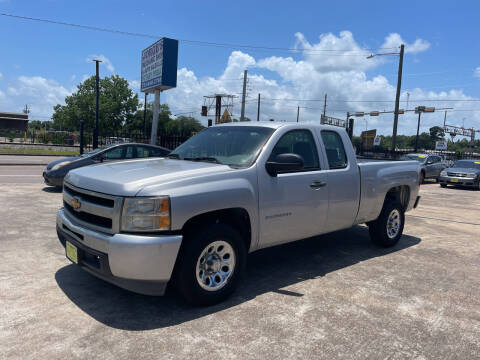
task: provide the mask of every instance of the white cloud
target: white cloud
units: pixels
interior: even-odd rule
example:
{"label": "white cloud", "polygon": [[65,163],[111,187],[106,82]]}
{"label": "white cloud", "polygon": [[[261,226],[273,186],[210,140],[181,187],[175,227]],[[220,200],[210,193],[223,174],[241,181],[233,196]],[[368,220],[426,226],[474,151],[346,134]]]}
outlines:
{"label": "white cloud", "polygon": [[0,73],[0,81],[2,79],[3,75],[4,74]]}
{"label": "white cloud", "polygon": [[132,80],[128,81],[128,83],[131,89],[135,91],[139,91],[140,89],[140,85],[141,85],[139,80]]}
{"label": "white cloud", "polygon": [[[168,103],[173,113],[191,112],[205,123],[206,119],[199,116],[200,108],[203,103],[203,96],[218,93],[227,93],[240,95],[244,68],[249,68],[248,78],[250,90],[247,97],[246,116],[256,120],[257,102],[257,93],[261,93],[261,120],[273,119],[278,120],[295,121],[297,106],[300,106],[300,121],[318,122],[323,109],[323,99],[326,92],[328,94],[327,115],[344,119],[347,111],[393,111],[396,85],[383,76],[368,77],[365,71],[382,63],[374,59],[366,60],[364,55],[369,55],[354,40],[350,32],[343,32],[338,36],[327,34],[321,36],[318,43],[312,44],[301,34],[297,34],[298,45],[305,49],[300,60],[289,57],[274,56],[256,59],[250,55],[239,51],[232,52],[223,73],[217,78],[212,77],[198,78],[192,69],[182,68],[178,70],[177,88],[163,92],[162,101]],[[471,108],[468,102],[460,102],[441,101],[450,99],[466,100],[471,98],[459,90],[440,92],[427,91],[419,88],[410,90],[410,109],[419,105],[465,109]],[[380,134],[392,134],[393,114],[386,114],[378,117],[356,118],[356,134],[364,129],[366,119],[370,128],[377,128]],[[400,116],[398,130],[400,134],[413,134],[416,130],[416,114],[408,113]],[[428,131],[429,127],[443,124],[443,112],[422,115],[421,131]],[[331,49],[346,50],[349,56],[314,55],[309,49]],[[233,112],[234,117],[238,118],[240,110],[240,98],[236,98]],[[424,40],[419,40],[410,45],[410,52],[417,51]],[[459,113],[451,113],[448,117],[448,122],[454,124],[458,121]],[[480,121],[480,112],[469,113],[471,122]],[[406,90],[401,93],[401,107],[406,107]],[[292,101],[292,99],[316,99],[320,101]],[[413,101],[431,98],[431,102],[419,103]],[[387,39],[393,40],[390,34]]]}
{"label": "white cloud", "polygon": [[385,42],[383,43],[382,48],[399,48],[402,43],[405,44],[405,53],[409,53],[416,54],[428,50],[430,46],[430,44],[428,41],[418,38],[414,42],[410,44],[403,40],[401,36],[397,33],[391,33],[385,38]]}
{"label": "white cloud", "polygon": [[69,90],[55,81],[38,76],[29,77],[25,76],[20,76],[15,81],[15,85],[7,87],[7,95],[0,98],[0,108],[13,112],[20,111],[27,102],[32,110],[32,119],[35,115],[46,116],[50,116],[53,111],[53,107],[57,104],[64,104],[65,97],[71,94],[73,90]]}
{"label": "white cloud", "polygon": [[112,74],[115,70],[115,69],[112,63],[107,57],[102,54],[96,55],[98,54],[91,54],[93,55],[89,55],[86,59],[86,62],[90,62],[94,60],[99,60],[101,61],[100,65],[102,66],[102,65],[106,67],[108,71],[112,72]]}
{"label": "white cloud", "polygon": [[480,78],[480,66],[478,67],[474,70],[474,76]]}

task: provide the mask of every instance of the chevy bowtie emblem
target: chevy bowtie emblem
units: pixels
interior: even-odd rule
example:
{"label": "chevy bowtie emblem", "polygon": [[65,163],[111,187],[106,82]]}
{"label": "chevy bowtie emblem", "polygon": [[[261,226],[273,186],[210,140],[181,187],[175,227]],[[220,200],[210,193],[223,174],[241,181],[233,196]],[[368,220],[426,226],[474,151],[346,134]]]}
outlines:
{"label": "chevy bowtie emblem", "polygon": [[79,199],[77,198],[73,198],[72,201],[72,206],[74,210],[79,210],[81,206],[81,203]]}

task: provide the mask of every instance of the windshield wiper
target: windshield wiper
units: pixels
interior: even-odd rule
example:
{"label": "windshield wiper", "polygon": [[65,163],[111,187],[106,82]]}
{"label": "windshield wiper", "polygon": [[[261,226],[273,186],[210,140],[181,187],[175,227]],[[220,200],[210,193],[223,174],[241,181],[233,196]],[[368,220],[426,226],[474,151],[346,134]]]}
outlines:
{"label": "windshield wiper", "polygon": [[219,164],[222,164],[217,158],[213,157],[185,157],[184,160],[195,161],[200,161],[211,162]]}

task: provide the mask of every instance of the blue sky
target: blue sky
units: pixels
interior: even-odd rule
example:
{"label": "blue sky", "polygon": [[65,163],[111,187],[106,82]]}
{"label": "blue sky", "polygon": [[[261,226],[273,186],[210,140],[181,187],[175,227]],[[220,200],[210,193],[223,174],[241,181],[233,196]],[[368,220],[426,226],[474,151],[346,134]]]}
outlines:
{"label": "blue sky", "polygon": [[[328,104],[329,115],[343,117],[346,111],[390,110],[394,105],[384,101],[393,100],[392,91],[396,85],[397,57],[385,57],[366,60],[362,49],[378,48],[388,44],[397,45],[399,37],[408,44],[405,57],[402,100],[409,91],[411,100],[430,99],[431,103],[409,105],[453,106],[457,110],[447,116],[452,123],[480,128],[480,111],[466,111],[480,108],[479,102],[441,102],[437,100],[480,98],[480,50],[478,42],[480,3],[475,1],[454,2],[448,1],[404,1],[400,4],[389,1],[262,1],[225,2],[175,1],[143,2],[121,1],[78,1],[42,0],[30,1],[0,0],[0,12],[182,39],[280,48],[307,47],[338,50],[335,54],[346,54],[345,49],[353,51],[351,56],[333,56],[320,52],[313,54],[275,50],[258,50],[247,48],[199,46],[180,41],[179,56],[179,88],[165,93],[161,100],[168,102],[174,112],[198,111],[203,103],[203,96],[219,91],[240,92],[242,68],[248,68],[250,77],[247,115],[255,118],[256,106],[253,100],[260,91],[265,98],[263,118],[273,118],[291,121],[295,119],[296,106],[301,106],[302,121],[315,121],[323,104],[288,100],[277,102],[266,99],[320,99],[326,91],[334,103]],[[140,76],[140,52],[155,40],[21,20],[0,16],[0,41],[2,48],[0,59],[0,111],[20,111],[26,102],[32,106],[32,118],[46,119],[52,113],[52,104],[61,101],[87,75],[94,74],[94,64],[85,60],[94,55],[102,55],[111,62],[101,67],[101,75],[118,74],[131,81],[134,91]],[[391,115],[368,119],[369,125],[387,133],[391,132]],[[437,113],[425,120],[424,129],[443,121],[443,114]],[[400,129],[405,133],[412,133],[413,116],[405,116]],[[379,103],[343,103],[339,101],[354,100],[379,100]],[[364,118],[356,122],[365,126]],[[240,111],[236,105],[234,115]]]}

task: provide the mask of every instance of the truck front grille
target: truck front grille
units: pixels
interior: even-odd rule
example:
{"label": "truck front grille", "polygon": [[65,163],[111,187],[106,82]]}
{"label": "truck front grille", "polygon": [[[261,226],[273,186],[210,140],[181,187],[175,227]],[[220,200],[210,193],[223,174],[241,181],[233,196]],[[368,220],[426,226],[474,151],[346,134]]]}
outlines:
{"label": "truck front grille", "polygon": [[64,184],[63,199],[64,208],[68,218],[79,225],[90,229],[112,234],[119,233],[120,213],[123,200],[122,197],[117,197],[105,194],[79,188],[65,182]]}

